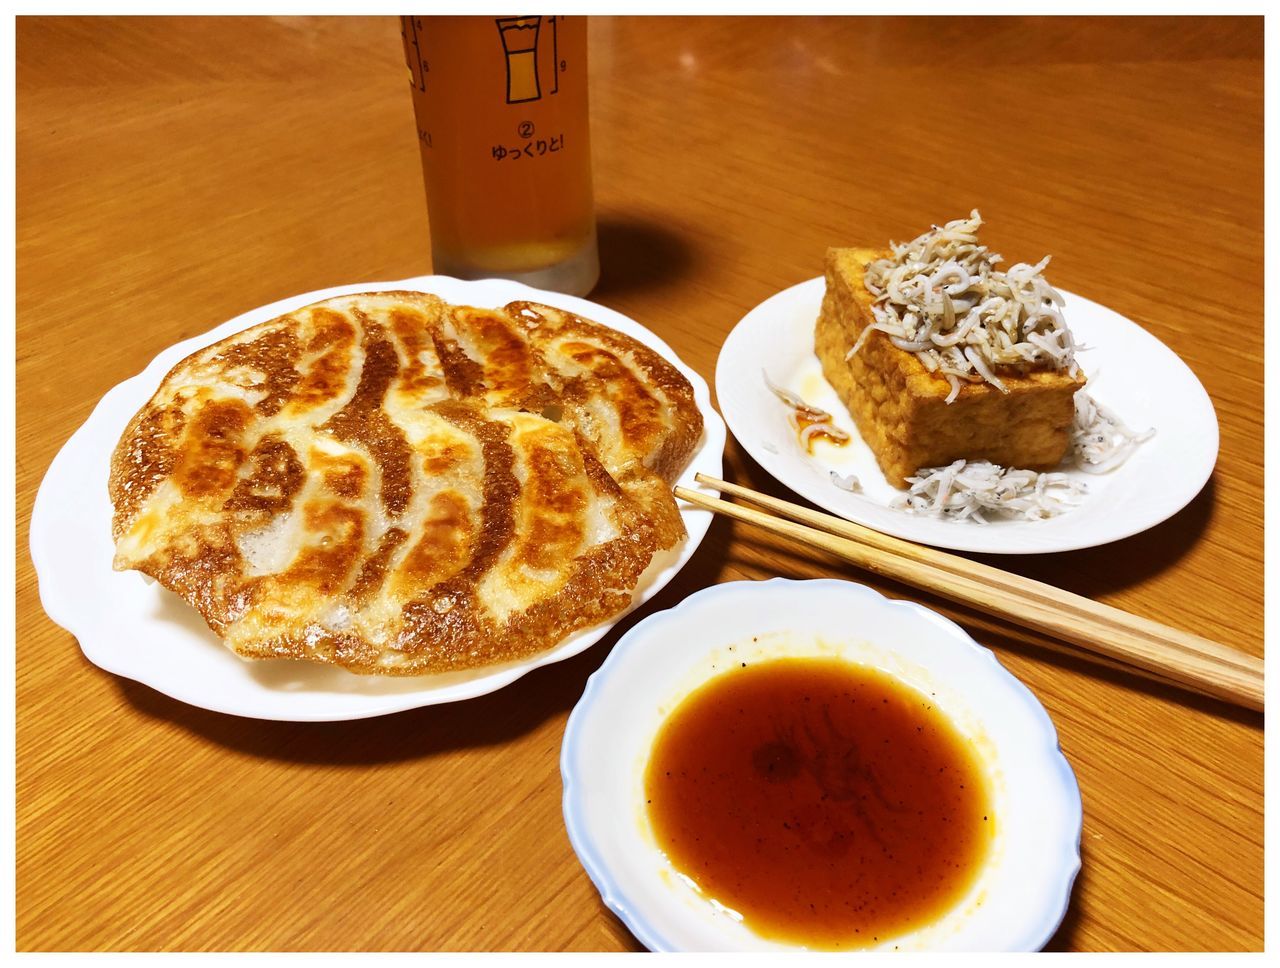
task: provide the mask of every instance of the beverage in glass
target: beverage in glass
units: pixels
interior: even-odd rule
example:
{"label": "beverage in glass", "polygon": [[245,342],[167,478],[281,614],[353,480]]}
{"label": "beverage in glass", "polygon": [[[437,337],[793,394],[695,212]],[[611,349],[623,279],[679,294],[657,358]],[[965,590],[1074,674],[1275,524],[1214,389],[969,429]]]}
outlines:
{"label": "beverage in glass", "polygon": [[434,271],[463,278],[501,277],[574,294],[585,294],[597,282],[598,270],[588,128],[586,21],[583,17],[537,16],[503,17],[424,16],[400,18],[426,184]]}

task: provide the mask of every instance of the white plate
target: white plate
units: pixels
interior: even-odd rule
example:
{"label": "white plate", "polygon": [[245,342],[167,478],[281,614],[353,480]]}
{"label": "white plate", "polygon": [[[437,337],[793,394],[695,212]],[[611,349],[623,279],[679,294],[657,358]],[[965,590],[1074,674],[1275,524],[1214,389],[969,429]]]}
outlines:
{"label": "white plate", "polygon": [[[708,386],[663,341],[635,321],[595,303],[502,280],[464,281],[433,275],[396,282],[347,285],[296,296],[252,310],[207,333],[166,349],[139,375],[111,389],[53,460],[37,494],[30,529],[30,546],[43,606],[52,619],[76,636],[85,655],[102,669],[143,683],[178,700],[211,710],[262,719],[309,721],[357,719],[478,696],[503,687],[534,668],[575,656],[599,640],[618,619],[572,635],[551,650],[519,663],[430,677],[388,678],[356,676],[341,669],[297,660],[244,661],[228,650],[184,601],[137,573],[112,571],[111,505],[106,491],[110,456],[128,421],[152,394],[167,371],[188,354],[239,331],[316,301],[354,292],[404,289],[430,291],[453,303],[493,307],[524,298],[564,308],[636,338],[669,359],[691,382],[704,423],[703,436],[680,482],[693,488],[695,472],[720,476],[726,430],[710,402]],[[688,537],[678,548],[657,557],[641,579],[632,608],[648,600],[670,581],[697,549],[710,523],[711,513],[681,506]]]}
{"label": "white plate", "polygon": [[688,884],[670,863],[654,838],[644,808],[643,776],[650,748],[664,718],[687,694],[729,666],[787,655],[831,655],[878,668],[935,697],[939,708],[977,747],[990,777],[996,830],[988,857],[968,895],[933,924],[880,943],[880,949],[1022,951],[1042,948],[1062,920],[1080,864],[1081,801],[1074,774],[1058,746],[1055,728],[1033,695],[955,623],[914,603],[889,600],[863,585],[826,579],[800,582],[776,578],[765,582],[730,582],[700,591],[669,610],[646,617],[624,636],[589,682],[567,725],[561,758],[566,825],[571,843],[603,899],[644,945],[655,951],[779,951],[786,946],[760,938]]}
{"label": "white plate", "polygon": [[[888,483],[833,387],[825,380],[813,348],[813,333],[825,287],[820,277],[783,290],[751,310],[729,334],[718,357],[715,379],[719,407],[731,431],[750,455],[777,480],[825,510],[888,534],[943,548],[988,553],[1044,553],[1091,547],[1133,535],[1166,520],[1190,502],[1202,488],[1216,463],[1219,435],[1213,404],[1194,374],[1171,350],[1132,321],[1090,300],[1064,291],[1064,313],[1078,342],[1091,348],[1079,353],[1090,393],[1136,432],[1153,426],[1157,432],[1118,469],[1106,475],[1068,472],[1089,489],[1076,509],[1049,520],[993,520],[986,524],[939,520],[891,508],[888,503],[901,492]],[[805,454],[787,420],[788,409],[763,383],[762,368],[774,382],[835,415],[836,423],[854,436],[849,444],[839,448],[819,439],[813,457]],[[830,481],[830,471],[858,476],[863,493],[844,492]]]}

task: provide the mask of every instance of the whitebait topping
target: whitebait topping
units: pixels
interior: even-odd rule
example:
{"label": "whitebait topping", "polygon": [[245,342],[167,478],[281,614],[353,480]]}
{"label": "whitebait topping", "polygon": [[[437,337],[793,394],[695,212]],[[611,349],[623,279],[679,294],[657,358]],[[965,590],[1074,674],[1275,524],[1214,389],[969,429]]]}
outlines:
{"label": "whitebait topping", "polygon": [[952,386],[946,402],[952,403],[964,382],[985,382],[1008,393],[997,372],[998,366],[1020,370],[1041,363],[1077,376],[1076,345],[1060,310],[1065,300],[1041,275],[1051,259],[1047,256],[1037,264],[1017,263],[1005,271],[994,268],[1003,259],[977,242],[982,219],[975,208],[967,219],[958,219],[931,230],[906,243],[891,243],[892,256],[871,262],[865,269],[865,287],[876,298],[872,308],[875,322],[866,326],[845,358],[855,355],[873,330],[885,333],[894,345],[915,355],[929,371],[943,375]]}
{"label": "whitebait topping", "polygon": [[985,524],[990,514],[1038,520],[1056,516],[1072,509],[1087,489],[1061,472],[1038,473],[1030,470],[1007,469],[987,461],[968,462],[962,459],[947,466],[923,469],[907,480],[911,487],[907,493],[896,499],[893,506],[912,512],[928,514],[954,520],[971,520]]}
{"label": "whitebait topping", "polygon": [[[945,467],[924,468],[908,481],[911,489],[893,505],[911,512],[929,514],[953,520],[972,519],[984,524],[990,514],[1038,519],[1053,517],[1072,509],[1087,489],[1083,484],[1071,481],[1063,472],[1039,473],[1030,470],[1006,469],[986,461],[968,462],[961,459]],[[1140,433],[1132,431],[1114,414],[1082,390],[1074,394],[1075,416],[1071,446],[1063,466],[1064,470],[1077,469],[1094,474],[1106,473],[1120,467],[1135,451],[1138,446],[1156,434],[1153,428]]]}
{"label": "whitebait topping", "polygon": [[[1078,469],[1098,475],[1119,468],[1141,444],[1156,434],[1154,428],[1138,433],[1127,427],[1115,414],[1081,390],[1074,395],[1075,415],[1071,445],[1060,471],[1044,472],[1005,467],[986,461],[958,460],[944,467],[921,468],[916,475],[907,479],[909,490],[891,503],[893,507],[913,513],[935,516],[954,521],[969,520],[984,524],[993,516],[1040,520],[1055,517],[1075,508],[1088,489],[1083,483],[1072,480],[1064,471]],[[764,384],[793,411],[788,418],[809,453],[813,436],[824,433],[840,444],[851,436],[835,425],[831,414],[772,382],[763,370]],[[857,475],[842,476],[833,470],[828,473],[833,485],[852,494],[863,491]]]}
{"label": "whitebait topping", "polygon": [[1100,474],[1113,470],[1125,462],[1140,444],[1154,436],[1156,429],[1150,428],[1140,433],[1130,429],[1111,411],[1100,404],[1082,390],[1074,395],[1075,415],[1070,452],[1079,468],[1089,473]]}
{"label": "whitebait topping", "polygon": [[833,470],[828,473],[833,485],[845,491],[852,493],[860,493],[862,489],[859,478],[853,474],[843,476]]}

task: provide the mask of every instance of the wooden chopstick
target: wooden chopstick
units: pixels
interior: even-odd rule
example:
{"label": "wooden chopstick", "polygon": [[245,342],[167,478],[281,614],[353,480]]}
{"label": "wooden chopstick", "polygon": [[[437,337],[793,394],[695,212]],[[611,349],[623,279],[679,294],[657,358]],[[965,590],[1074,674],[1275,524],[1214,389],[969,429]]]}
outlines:
{"label": "wooden chopstick", "polygon": [[869,571],[979,609],[1088,651],[1113,667],[1120,667],[1254,710],[1264,709],[1263,660],[1196,635],[1180,631],[1037,581],[1008,573],[987,565],[910,542],[699,473],[697,481],[795,520],[787,520],[679,486],[674,492],[681,500],[758,526],[835,555]]}
{"label": "wooden chopstick", "polygon": [[1133,615],[1032,579],[1028,579],[978,562],[879,532],[832,515],[811,510],[732,483],[698,474],[695,479],[702,483],[810,526],[959,576],[977,579],[995,587],[1050,605],[1070,606],[1099,620],[1124,622],[1153,636],[1172,637],[1174,646],[1212,657],[1260,676],[1263,668],[1262,660],[1202,637],[1178,631],[1162,624]]}
{"label": "wooden chopstick", "polygon": [[[1154,671],[1111,658],[1099,653],[1056,641],[1042,634],[1035,645],[1054,652],[1179,689],[1191,689],[1188,685]],[[758,512],[702,495],[697,500],[685,498],[710,510],[753,523],[758,523],[770,530],[777,519],[764,516],[765,522],[757,517]],[[773,506],[783,506],[794,510],[796,516],[825,517],[821,514],[705,475],[698,474],[699,481],[712,485],[723,485],[727,493],[738,495],[752,495]],[[834,519],[841,524],[848,524],[852,528],[866,531],[878,538],[885,538],[889,541],[900,541],[840,519]],[[975,564],[956,556],[946,555],[949,560]],[[901,542],[913,548],[919,547],[909,542]]]}

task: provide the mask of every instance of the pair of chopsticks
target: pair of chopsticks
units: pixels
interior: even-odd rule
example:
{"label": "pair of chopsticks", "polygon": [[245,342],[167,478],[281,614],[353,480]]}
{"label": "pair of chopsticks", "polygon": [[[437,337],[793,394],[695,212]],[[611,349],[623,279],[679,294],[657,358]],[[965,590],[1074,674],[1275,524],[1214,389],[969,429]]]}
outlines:
{"label": "pair of chopsticks", "polygon": [[750,523],[841,558],[867,570],[999,617],[1087,651],[1096,662],[1255,710],[1264,709],[1263,660],[1196,635],[1178,630],[1034,580],[1015,575],[981,563],[876,532],[871,529],[699,473],[696,481],[774,513],[770,514],[678,486],[674,495],[687,503]]}

